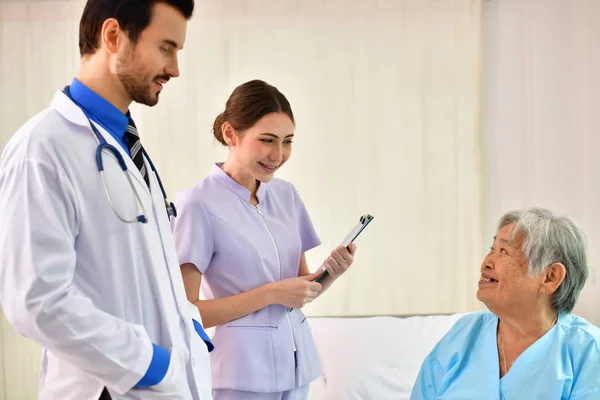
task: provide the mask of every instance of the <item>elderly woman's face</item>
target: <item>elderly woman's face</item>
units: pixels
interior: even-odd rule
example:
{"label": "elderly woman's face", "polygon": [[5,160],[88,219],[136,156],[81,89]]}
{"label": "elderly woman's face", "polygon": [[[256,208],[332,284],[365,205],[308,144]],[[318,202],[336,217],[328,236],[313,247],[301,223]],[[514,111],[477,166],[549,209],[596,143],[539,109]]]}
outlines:
{"label": "elderly woman's face", "polygon": [[522,236],[518,235],[512,240],[512,232],[513,224],[509,224],[498,231],[490,251],[483,261],[481,268],[481,274],[477,296],[492,312],[496,310],[503,311],[511,307],[521,307],[534,303],[538,297],[544,274],[534,278],[529,277],[527,261],[522,251]]}

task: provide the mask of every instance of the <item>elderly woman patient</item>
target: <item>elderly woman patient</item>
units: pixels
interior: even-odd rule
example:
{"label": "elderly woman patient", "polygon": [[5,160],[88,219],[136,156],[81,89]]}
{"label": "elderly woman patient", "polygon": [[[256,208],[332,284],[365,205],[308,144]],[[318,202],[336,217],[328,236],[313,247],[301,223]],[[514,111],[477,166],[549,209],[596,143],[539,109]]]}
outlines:
{"label": "elderly woman patient", "polygon": [[502,217],[490,251],[482,263],[477,298],[485,304],[489,310],[470,314],[459,320],[434,348],[423,363],[410,399],[498,399],[505,400],[600,399],[600,329],[571,313],[589,273],[586,239],[581,229],[566,217],[557,217],[547,210],[538,208],[511,212]]}

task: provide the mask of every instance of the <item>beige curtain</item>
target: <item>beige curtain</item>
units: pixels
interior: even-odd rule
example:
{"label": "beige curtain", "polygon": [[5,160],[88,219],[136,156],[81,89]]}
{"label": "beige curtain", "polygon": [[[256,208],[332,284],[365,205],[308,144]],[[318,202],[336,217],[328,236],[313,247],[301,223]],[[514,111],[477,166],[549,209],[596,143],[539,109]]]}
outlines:
{"label": "beige curtain", "polygon": [[600,147],[600,121],[598,114],[600,107],[600,54],[598,50],[600,2],[593,0],[492,0],[487,2],[484,11],[484,72],[483,120],[484,156],[485,244],[492,242],[495,221],[508,209],[534,206],[543,206],[569,216],[576,220],[588,235],[592,269],[592,275],[581,296],[575,312],[600,326],[600,286],[599,275],[600,221],[600,159],[597,154]]}
{"label": "beige curtain", "polygon": [[[371,213],[377,218],[360,239],[355,265],[331,290],[305,310],[312,315],[353,315],[447,313],[478,308],[474,295],[482,253],[482,203],[479,122],[481,0],[369,0],[314,0],[292,1],[266,0],[198,0],[196,14],[190,24],[181,62],[182,77],[167,84],[159,105],[154,108],[131,107],[143,141],[158,168],[170,197],[206,176],[213,162],[224,159],[226,151],[214,143],[209,129],[233,88],[248,79],[261,78],[278,87],[290,99],[298,121],[293,157],[279,176],[294,183],[304,200],[324,244],[307,254],[311,269],[316,269],[332,248],[336,246],[363,213]],[[78,22],[84,1],[0,2],[0,105],[0,147],[24,121],[49,103],[56,89],[69,83],[78,64],[77,36]],[[35,398],[38,348],[20,337],[3,320],[1,329],[0,398],[21,400]]]}

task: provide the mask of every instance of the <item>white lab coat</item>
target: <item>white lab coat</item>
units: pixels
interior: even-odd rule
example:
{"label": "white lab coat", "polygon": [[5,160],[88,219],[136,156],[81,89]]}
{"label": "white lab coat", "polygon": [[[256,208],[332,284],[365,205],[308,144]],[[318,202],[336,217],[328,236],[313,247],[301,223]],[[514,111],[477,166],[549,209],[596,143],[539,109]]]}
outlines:
{"label": "white lab coat", "polygon": [[[211,399],[210,367],[206,345],[194,330],[192,318],[201,321],[197,308],[187,301],[162,194],[155,176],[146,161],[146,169],[150,174],[151,194],[131,159],[104,128],[96,125],[106,140],[122,153],[147,212],[148,224],[127,224],[119,220],[111,209],[105,193],[95,159],[98,142],[84,112],[59,90],[50,107],[27,122],[12,138],[4,149],[0,164],[0,303],[8,320],[16,330],[44,347],[39,384],[39,399],[58,399],[97,400],[106,385],[113,399],[202,399]],[[126,177],[113,156],[104,152],[105,177],[116,206],[128,219],[142,212]],[[152,357],[152,342],[171,351],[171,366],[164,381],[152,388],[140,389],[133,388],[146,372]]]}

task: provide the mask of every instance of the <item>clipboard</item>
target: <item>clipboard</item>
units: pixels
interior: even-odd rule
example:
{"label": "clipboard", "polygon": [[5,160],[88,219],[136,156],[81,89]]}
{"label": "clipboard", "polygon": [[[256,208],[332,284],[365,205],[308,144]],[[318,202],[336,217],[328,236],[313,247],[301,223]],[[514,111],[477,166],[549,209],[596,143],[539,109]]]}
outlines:
{"label": "clipboard", "polygon": [[[350,243],[353,243],[362,232],[369,224],[374,218],[371,214],[365,214],[360,217],[359,221],[348,234],[341,243],[340,246],[348,247]],[[320,268],[323,270],[322,274],[316,279],[313,281],[319,283],[329,275],[328,271],[326,270],[324,265],[322,264]]]}

